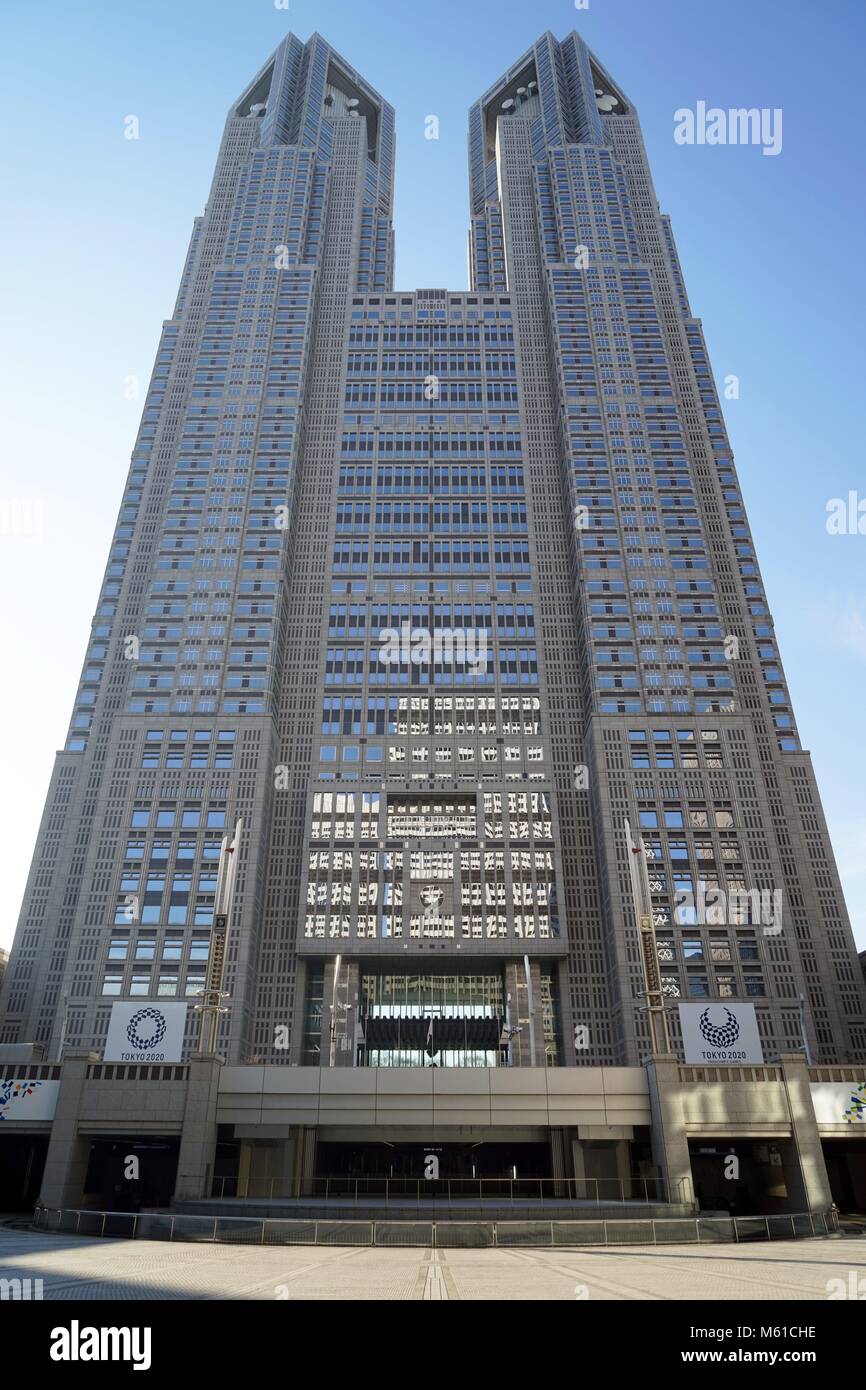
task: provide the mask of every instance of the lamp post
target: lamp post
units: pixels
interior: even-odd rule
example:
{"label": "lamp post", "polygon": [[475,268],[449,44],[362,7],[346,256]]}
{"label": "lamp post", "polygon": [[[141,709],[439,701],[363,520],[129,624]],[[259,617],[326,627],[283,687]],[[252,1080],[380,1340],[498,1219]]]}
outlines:
{"label": "lamp post", "polygon": [[208,961],[206,984],[201,1004],[194,1006],[201,1016],[198,1051],[203,1054],[215,1052],[219,1017],[228,1011],[222,1000],[229,997],[223,989],[227,943],[231,922],[242,821],[238,819],[231,844],[224,836],[221,846],[216,885],[212,935]]}
{"label": "lamp post", "polygon": [[629,856],[629,866],[636,920],[639,931],[647,1007],[649,1013],[652,1049],[654,1054],[668,1054],[670,1046],[653,919],[653,912],[645,848],[641,835],[634,843],[629,822],[626,818],[624,823]]}

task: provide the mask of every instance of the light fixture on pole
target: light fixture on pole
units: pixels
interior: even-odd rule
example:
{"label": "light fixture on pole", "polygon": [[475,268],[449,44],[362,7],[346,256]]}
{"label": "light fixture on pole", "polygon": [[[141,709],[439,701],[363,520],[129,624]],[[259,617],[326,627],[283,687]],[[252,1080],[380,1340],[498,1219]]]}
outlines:
{"label": "light fixture on pole", "polygon": [[203,1002],[194,1007],[201,1016],[198,1051],[202,1054],[211,1054],[216,1050],[219,1016],[229,1011],[222,1001],[229,997],[223,989],[227,943],[231,922],[242,821],[238,819],[231,844],[224,836],[221,846],[215,895],[212,934],[208,962],[206,983],[202,998]]}
{"label": "light fixture on pole", "polygon": [[650,1018],[651,1044],[654,1054],[668,1054],[670,1047],[653,919],[653,912],[645,846],[641,836],[634,842],[629,822],[626,818],[624,822],[628,852],[629,867],[636,921],[639,931],[645,988],[646,1006]]}

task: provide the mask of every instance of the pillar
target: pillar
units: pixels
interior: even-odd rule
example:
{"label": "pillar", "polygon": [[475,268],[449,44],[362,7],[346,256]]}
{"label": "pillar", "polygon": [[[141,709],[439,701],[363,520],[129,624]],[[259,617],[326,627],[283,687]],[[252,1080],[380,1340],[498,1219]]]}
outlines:
{"label": "pillar", "polygon": [[66,1053],[63,1060],[58,1098],[48,1147],[39,1200],[44,1206],[59,1207],[78,1207],[82,1203],[91,1142],[78,1136],[78,1121],[88,1065],[100,1060],[97,1053],[71,1051]]}
{"label": "pillar", "polygon": [[664,1178],[668,1202],[696,1207],[687,1135],[680,1096],[679,1061],[673,1054],[659,1054],[645,1058],[651,1108],[653,1158]]}
{"label": "pillar", "polygon": [[832,1205],[832,1194],[817,1123],[812,1103],[807,1064],[803,1053],[781,1054],[779,1061],[790,1119],[794,1150],[797,1156],[802,1180],[803,1211],[827,1210]]}
{"label": "pillar", "polygon": [[223,1059],[215,1054],[197,1054],[191,1058],[188,1067],[187,1088],[174,1197],[178,1200],[194,1200],[210,1197],[217,1137],[217,1109],[219,1082]]}

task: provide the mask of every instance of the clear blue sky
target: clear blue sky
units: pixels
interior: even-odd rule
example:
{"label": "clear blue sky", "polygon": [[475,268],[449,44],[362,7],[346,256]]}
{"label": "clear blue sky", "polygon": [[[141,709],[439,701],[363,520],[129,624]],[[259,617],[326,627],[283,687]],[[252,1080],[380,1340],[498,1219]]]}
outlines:
{"label": "clear blue sky", "polygon": [[[123,394],[126,376],[148,379],[161,321],[171,309],[193,217],[202,210],[226,110],[289,27],[304,39],[317,28],[396,106],[398,141],[396,211],[398,287],[466,286],[466,113],[468,105],[543,32],[578,28],[639,109],[661,206],[672,215],[693,308],[704,320],[717,379],[736,372],[742,396],[727,406],[727,416],[805,747],[812,751],[859,941],[866,947],[866,740],[857,737],[866,673],[866,536],[827,536],[825,502],[866,485],[861,435],[864,302],[862,61],[866,16],[863,0],[699,0],[592,0],[586,12],[567,0],[437,0],[436,4],[391,0],[291,0],[288,12],[265,0],[153,0],[142,3],[42,1],[8,8],[2,20],[4,218],[0,222],[5,307],[0,498],[35,497],[44,507],[43,539],[0,536],[5,678],[2,683],[4,893],[0,905],[0,943],[10,942],[55,749],[62,743],[140,408]],[[710,105],[782,107],[784,145],[777,159],[748,147],[682,147],[673,142],[674,111],[703,99]],[[123,120],[132,113],[140,119],[140,141],[123,139]],[[439,142],[424,139],[424,117],[439,116]]]}

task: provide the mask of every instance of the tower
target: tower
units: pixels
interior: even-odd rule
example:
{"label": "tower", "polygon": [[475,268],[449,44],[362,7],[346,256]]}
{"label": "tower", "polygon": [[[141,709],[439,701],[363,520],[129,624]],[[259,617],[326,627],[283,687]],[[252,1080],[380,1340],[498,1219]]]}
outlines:
{"label": "tower", "polygon": [[637,116],[628,97],[579,38],[544,35],[469,111],[471,290],[393,290],[393,109],[317,34],[304,44],[290,34],[229,111],[206,212],[196,221],[173,315],[163,329],[67,740],[55,768],[0,1007],[0,1041],[32,1041],[72,1046],[101,1047],[115,998],[196,999],[207,965],[219,844],[225,827],[243,819],[220,1046],[229,1059],[332,1067],[508,1067],[636,1064],[649,1047],[639,940],[631,902],[626,819],[644,836],[663,989],[669,1000],[753,1001],[767,1056],[809,1044],[816,1062],[852,1061],[866,1052],[863,988],[810,760],[800,743],[699,321],[691,313],[669,221],[658,210]]}

